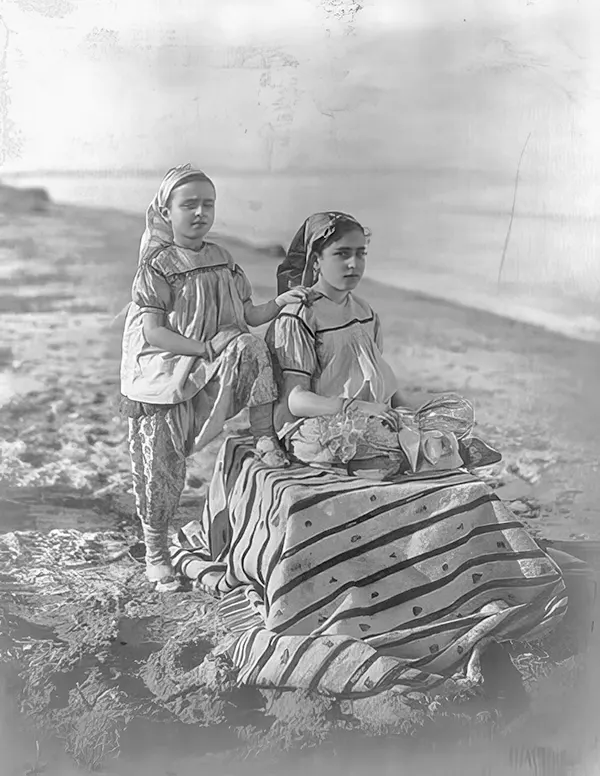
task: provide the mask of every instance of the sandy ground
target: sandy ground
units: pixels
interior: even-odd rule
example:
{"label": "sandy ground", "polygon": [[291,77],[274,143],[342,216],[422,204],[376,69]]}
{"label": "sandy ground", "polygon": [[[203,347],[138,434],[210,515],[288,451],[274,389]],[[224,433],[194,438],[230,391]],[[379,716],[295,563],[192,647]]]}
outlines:
{"label": "sandy ground", "polygon": [[[123,424],[117,413],[120,324],[112,320],[127,302],[143,220],[116,212],[55,207],[45,214],[12,214],[0,226],[0,506],[0,529],[105,526],[130,521],[129,476]],[[482,435],[505,454],[505,462],[487,475],[534,532],[549,538],[600,538],[600,522],[597,518],[600,414],[597,398],[600,381],[600,345],[570,340],[532,327],[364,280],[360,291],[380,312],[386,336],[386,353],[396,369],[401,387],[415,399],[451,389],[474,401]],[[257,297],[265,300],[273,293],[277,260],[271,253],[224,240],[252,279]],[[192,461],[184,503],[192,513],[202,496],[218,443]]]}
{"label": "sandy ground", "polygon": [[[54,528],[115,530],[132,538],[136,535],[124,425],[117,412],[120,324],[113,319],[127,302],[143,220],[116,212],[53,206],[45,214],[12,213],[0,222],[0,532],[28,529],[46,532]],[[597,398],[600,381],[600,346],[575,341],[499,318],[365,280],[360,290],[380,313],[386,335],[386,350],[405,392],[416,399],[452,389],[474,401],[482,436],[504,452],[504,462],[484,475],[535,534],[552,539],[600,539],[600,526],[597,516],[600,414]],[[274,252],[223,239],[253,281],[257,298],[264,301],[274,293],[277,259]],[[190,461],[187,486],[179,516],[182,522],[198,515],[220,440]],[[233,430],[245,422],[243,417],[229,424]],[[22,745],[31,753],[31,739]]]}

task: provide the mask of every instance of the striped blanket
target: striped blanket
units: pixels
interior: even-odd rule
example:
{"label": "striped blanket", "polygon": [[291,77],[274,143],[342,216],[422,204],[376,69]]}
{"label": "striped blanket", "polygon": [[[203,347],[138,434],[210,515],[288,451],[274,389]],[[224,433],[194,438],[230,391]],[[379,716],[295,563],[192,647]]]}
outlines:
{"label": "striped blanket", "polygon": [[351,698],[374,694],[392,688],[426,690],[462,670],[473,653],[491,640],[534,640],[555,627],[567,610],[565,585],[559,567],[537,544],[488,486],[464,470],[400,478],[391,482],[375,482],[302,466],[281,470],[267,469],[255,459],[249,439],[228,438],[218,456],[202,520],[189,523],[178,534],[172,550],[177,570],[220,597],[219,611],[232,636],[229,653],[239,672],[239,682],[270,689],[307,689]]}

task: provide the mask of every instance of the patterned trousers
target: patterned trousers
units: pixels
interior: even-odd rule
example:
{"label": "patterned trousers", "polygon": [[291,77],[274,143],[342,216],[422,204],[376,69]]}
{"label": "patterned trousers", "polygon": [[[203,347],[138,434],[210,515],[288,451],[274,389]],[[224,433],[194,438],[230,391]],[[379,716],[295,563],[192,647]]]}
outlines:
{"label": "patterned trousers", "polygon": [[250,420],[252,433],[260,437],[272,428],[272,405],[276,392],[270,358],[264,341],[250,334],[242,334],[219,357],[220,365],[216,377],[192,399],[173,405],[149,405],[129,402],[129,446],[133,478],[133,488],[137,514],[141,521],[146,549],[147,576],[161,578],[171,566],[168,544],[169,523],[175,516],[186,481],[186,459],[193,451],[200,437],[206,442],[218,435],[227,419],[233,417],[246,407],[250,407]]}
{"label": "patterned trousers", "polygon": [[171,567],[168,546],[168,527],[177,510],[186,479],[186,453],[189,448],[189,436],[183,431],[193,418],[193,400],[138,418],[129,418],[129,446],[133,477],[133,488],[137,513],[141,521],[146,549],[146,564],[150,573],[152,567]]}

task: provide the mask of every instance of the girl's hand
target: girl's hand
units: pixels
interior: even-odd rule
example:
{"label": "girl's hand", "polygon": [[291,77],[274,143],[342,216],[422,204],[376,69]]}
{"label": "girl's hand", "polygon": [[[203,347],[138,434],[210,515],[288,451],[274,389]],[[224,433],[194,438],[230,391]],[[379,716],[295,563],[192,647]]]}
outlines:
{"label": "girl's hand", "polygon": [[370,416],[379,418],[391,426],[394,431],[399,431],[402,425],[402,423],[398,413],[391,408],[387,404],[363,401],[358,401],[352,402],[351,406],[360,412]]}
{"label": "girl's hand", "polygon": [[276,297],[275,300],[276,305],[281,308],[289,304],[307,301],[310,291],[308,287],[298,286]]}
{"label": "girl's hand", "polygon": [[243,333],[235,326],[225,326],[210,340],[210,345],[215,356],[220,355],[228,346],[233,341]]}

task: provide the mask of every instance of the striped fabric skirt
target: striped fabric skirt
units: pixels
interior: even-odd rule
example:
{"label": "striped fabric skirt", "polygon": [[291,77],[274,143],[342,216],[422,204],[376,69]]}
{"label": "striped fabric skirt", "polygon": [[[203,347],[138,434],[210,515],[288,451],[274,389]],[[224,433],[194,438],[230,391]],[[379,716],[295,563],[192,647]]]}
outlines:
{"label": "striped fabric skirt", "polygon": [[178,534],[171,551],[177,570],[220,597],[219,610],[230,633],[229,651],[241,683],[271,689],[307,689],[349,698],[374,694],[391,688],[427,690],[462,670],[476,650],[493,640],[536,640],[556,626],[567,611],[567,597],[561,570],[487,485],[464,470],[402,477],[390,482],[375,482],[300,465],[283,470],[268,469],[254,458],[250,439],[228,438],[218,456],[202,519],[188,524]]}

